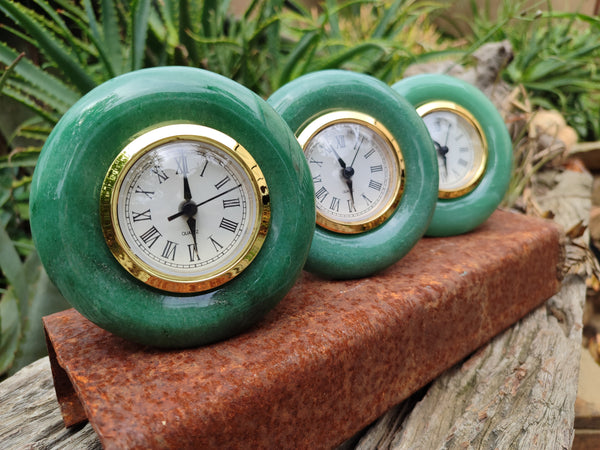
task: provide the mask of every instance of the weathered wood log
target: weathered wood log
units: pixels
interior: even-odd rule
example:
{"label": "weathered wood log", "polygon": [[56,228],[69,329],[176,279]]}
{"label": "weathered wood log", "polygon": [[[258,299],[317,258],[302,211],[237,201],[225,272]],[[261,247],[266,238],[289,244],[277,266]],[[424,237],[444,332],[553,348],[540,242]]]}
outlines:
{"label": "weathered wood log", "polygon": [[54,390],[49,360],[47,356],[24,368],[11,377],[0,383],[0,447],[6,449],[22,449],[26,448],[45,449],[61,449],[66,448],[89,449],[97,449],[101,448],[99,441],[91,425],[87,424],[81,427],[65,428]]}
{"label": "weathered wood log", "polygon": [[[367,430],[355,447],[359,449],[386,448],[404,449],[473,448],[523,448],[555,449],[570,448],[573,440],[574,408],[579,370],[583,306],[586,294],[585,277],[590,268],[586,253],[588,233],[583,234],[566,247],[572,271],[565,279],[560,292],[461,364],[446,372],[432,383],[425,393],[418,393],[386,414]],[[587,223],[591,202],[591,177],[585,173],[566,171],[544,173],[535,179],[533,197],[539,210],[552,211],[556,222],[568,230],[583,220]]]}

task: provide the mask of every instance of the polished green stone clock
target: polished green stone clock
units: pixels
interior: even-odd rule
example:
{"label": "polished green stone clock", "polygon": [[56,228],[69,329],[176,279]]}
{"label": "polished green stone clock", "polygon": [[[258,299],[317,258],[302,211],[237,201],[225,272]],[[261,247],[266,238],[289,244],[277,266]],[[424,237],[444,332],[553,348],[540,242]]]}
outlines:
{"label": "polished green stone clock", "polygon": [[314,191],[309,168],[298,142],[288,126],[265,101],[233,81],[199,69],[168,67],[136,71],[113,79],[88,93],[65,114],[48,138],[35,171],[31,195],[31,226],[36,246],[50,277],[70,303],[92,322],[127,339],[157,347],[184,347],[204,344],[232,336],[251,326],[283,298],[301,272],[314,232]]}
{"label": "polished green stone clock", "polygon": [[285,120],[298,138],[308,163],[314,183],[317,227],[305,269],[325,277],[343,279],[367,276],[384,269],[404,256],[423,235],[430,221],[436,201],[438,177],[435,150],[423,122],[410,104],[386,85],[370,76],[339,70],[317,72],[303,76],[280,88],[267,100]]}
{"label": "polished green stone clock", "polygon": [[434,215],[426,234],[433,236],[448,236],[467,232],[482,224],[499,205],[505,194],[510,180],[512,163],[512,144],[502,117],[488,98],[474,86],[450,76],[426,74],[407,78],[396,83],[392,87],[414,105],[427,127],[436,149],[439,172],[439,188],[438,199]]}

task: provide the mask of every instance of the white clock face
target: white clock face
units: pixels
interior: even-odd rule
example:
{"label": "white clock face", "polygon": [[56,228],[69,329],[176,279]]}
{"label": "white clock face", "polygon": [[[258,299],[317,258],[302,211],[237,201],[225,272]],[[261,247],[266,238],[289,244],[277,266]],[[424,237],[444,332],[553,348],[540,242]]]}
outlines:
{"label": "white clock face", "polygon": [[[113,164],[113,171],[119,175],[112,192],[111,217],[118,253],[117,259],[137,277],[166,290],[181,291],[194,291],[208,289],[225,282],[243,270],[255,255],[265,236],[264,180],[257,182],[256,163],[248,160],[249,154],[228,137],[213,130],[191,125],[165,127],[148,133],[131,143],[114,162],[127,160],[127,164]],[[258,185],[262,182],[264,186],[263,193]]]}
{"label": "white clock face", "polygon": [[435,146],[438,158],[440,198],[453,198],[466,194],[475,188],[484,172],[487,156],[487,149],[481,129],[469,113],[455,104],[438,102],[426,105],[417,110],[424,120]]}
{"label": "white clock face", "polygon": [[394,212],[402,193],[404,172],[402,156],[398,147],[385,128],[370,117],[359,113],[342,111],[323,115],[305,128],[299,137],[313,177],[317,215],[317,224],[333,231],[344,233],[357,233],[371,229],[382,223]]}

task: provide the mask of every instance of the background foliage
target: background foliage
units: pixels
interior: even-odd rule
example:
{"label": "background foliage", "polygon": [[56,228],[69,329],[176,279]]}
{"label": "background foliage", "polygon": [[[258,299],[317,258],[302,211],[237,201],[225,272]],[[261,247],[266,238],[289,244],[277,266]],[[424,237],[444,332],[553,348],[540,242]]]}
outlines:
{"label": "background foliage", "polygon": [[150,66],[185,65],[211,70],[239,82],[265,98],[283,84],[307,72],[331,68],[342,68],[370,74],[388,83],[398,81],[409,64],[449,57],[468,65],[470,54],[485,42],[509,39],[517,56],[502,74],[511,85],[524,85],[533,104],[560,109],[584,140],[600,140],[600,81],[598,71],[600,52],[600,24],[597,18],[572,13],[538,12],[521,1],[504,0],[494,9],[489,1],[481,9],[471,0],[472,17],[468,19],[452,14],[453,2],[440,3],[430,0],[323,0],[312,10],[297,1],[251,0],[240,14],[232,14],[229,1],[153,0],[34,0],[22,1],[0,0],[0,116],[0,180],[0,375],[10,373],[46,353],[39,318],[69,306],[48,280],[35,252],[29,229],[28,203],[31,178],[42,144],[54,125],[75,101],[98,84],[123,73]]}

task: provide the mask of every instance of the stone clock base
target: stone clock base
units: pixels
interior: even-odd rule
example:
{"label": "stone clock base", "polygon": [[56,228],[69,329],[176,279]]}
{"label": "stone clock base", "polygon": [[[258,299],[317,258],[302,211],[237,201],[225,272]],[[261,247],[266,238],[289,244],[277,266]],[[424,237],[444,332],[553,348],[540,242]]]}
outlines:
{"label": "stone clock base", "polygon": [[321,448],[339,444],[502,331],[559,290],[563,259],[562,234],[552,223],[498,210],[485,224],[469,234],[454,237],[422,239],[405,258],[377,276],[351,281],[324,281],[306,273],[273,311],[247,333],[223,342],[190,350],[166,351],[133,344],[96,327],[72,309],[44,318],[56,391],[66,426],[71,426],[88,418],[105,448],[189,447],[194,448]]}

